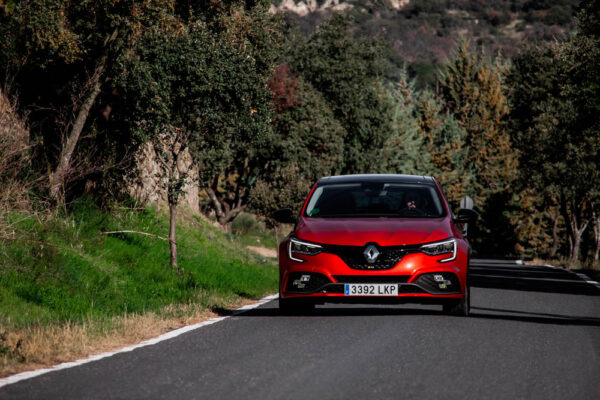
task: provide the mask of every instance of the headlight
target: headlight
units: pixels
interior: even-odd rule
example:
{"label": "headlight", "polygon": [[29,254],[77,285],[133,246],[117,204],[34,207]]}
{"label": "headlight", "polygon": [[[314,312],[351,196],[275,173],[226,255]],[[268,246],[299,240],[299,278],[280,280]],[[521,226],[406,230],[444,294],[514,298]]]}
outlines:
{"label": "headlight", "polygon": [[451,261],[455,259],[457,254],[457,247],[455,239],[445,240],[445,241],[428,244],[421,246],[420,251],[428,255],[433,256],[444,254],[451,254],[451,256],[447,258],[437,261],[442,262],[446,262]]}
{"label": "headlight", "polygon": [[293,254],[311,255],[315,255],[321,252],[322,248],[320,245],[300,240],[295,238],[291,238],[288,247],[288,254],[290,259],[299,262],[304,262],[305,260],[300,259],[293,257]]}

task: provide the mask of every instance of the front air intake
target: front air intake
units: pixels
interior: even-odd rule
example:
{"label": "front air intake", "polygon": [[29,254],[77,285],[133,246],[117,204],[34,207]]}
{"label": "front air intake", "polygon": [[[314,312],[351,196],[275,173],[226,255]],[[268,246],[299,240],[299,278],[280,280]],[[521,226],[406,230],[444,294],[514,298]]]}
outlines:
{"label": "front air intake", "polygon": [[415,283],[428,292],[434,294],[454,294],[461,293],[461,287],[458,278],[454,273],[448,272],[437,272],[435,273],[429,273],[421,275],[415,282]]}
{"label": "front air intake", "polygon": [[289,274],[285,291],[288,293],[312,293],[332,282],[325,275],[317,273],[307,272],[293,272]]}

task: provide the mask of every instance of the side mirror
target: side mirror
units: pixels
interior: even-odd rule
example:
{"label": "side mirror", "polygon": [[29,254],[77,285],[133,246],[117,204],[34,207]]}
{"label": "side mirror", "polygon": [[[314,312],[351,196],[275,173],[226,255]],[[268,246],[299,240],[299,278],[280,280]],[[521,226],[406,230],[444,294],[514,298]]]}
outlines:
{"label": "side mirror", "polygon": [[294,224],[296,223],[296,219],[293,214],[293,212],[291,208],[282,208],[273,213],[273,217],[277,222],[282,223]]}
{"label": "side mirror", "polygon": [[477,219],[479,215],[480,214],[476,211],[472,209],[465,208],[461,208],[458,212],[455,219],[454,220],[455,223],[464,224],[474,223]]}
{"label": "side mirror", "polygon": [[473,209],[474,207],[474,202],[472,198],[468,196],[464,196],[460,201],[460,208],[463,209]]}

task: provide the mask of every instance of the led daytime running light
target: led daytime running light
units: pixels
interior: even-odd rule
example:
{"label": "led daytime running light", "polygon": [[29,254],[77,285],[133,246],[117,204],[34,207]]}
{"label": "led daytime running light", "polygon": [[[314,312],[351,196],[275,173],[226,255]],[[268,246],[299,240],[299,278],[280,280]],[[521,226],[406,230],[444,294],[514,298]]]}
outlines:
{"label": "led daytime running light", "polygon": [[317,244],[303,241],[295,238],[291,238],[288,247],[288,255],[291,260],[298,262],[303,262],[306,260],[296,258],[292,255],[293,253],[307,255],[315,255],[321,252],[322,246]]}
{"label": "led daytime running light", "polygon": [[[421,251],[428,255],[434,256],[443,254],[452,253],[452,256],[444,259],[438,260],[440,262],[447,262],[455,260],[457,255],[457,245],[455,239],[451,239],[440,242],[428,244],[421,246]],[[449,247],[452,246],[451,249],[449,248],[446,251],[445,247]]]}

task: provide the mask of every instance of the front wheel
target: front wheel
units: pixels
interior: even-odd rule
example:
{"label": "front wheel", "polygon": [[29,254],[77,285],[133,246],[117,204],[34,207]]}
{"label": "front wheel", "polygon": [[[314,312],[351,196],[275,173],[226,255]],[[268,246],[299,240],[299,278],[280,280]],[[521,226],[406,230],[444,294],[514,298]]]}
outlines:
{"label": "front wheel", "polygon": [[279,298],[279,310],[280,314],[285,315],[306,315],[312,313],[314,310],[315,304],[311,301],[306,299],[296,298],[287,299],[283,298]]}
{"label": "front wheel", "polygon": [[467,282],[465,290],[465,295],[462,300],[451,302],[452,303],[447,303],[443,305],[443,312],[447,314],[459,316],[469,316],[470,308],[470,287]]}

